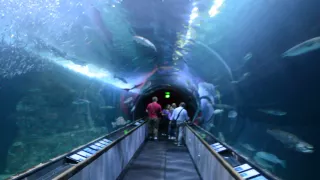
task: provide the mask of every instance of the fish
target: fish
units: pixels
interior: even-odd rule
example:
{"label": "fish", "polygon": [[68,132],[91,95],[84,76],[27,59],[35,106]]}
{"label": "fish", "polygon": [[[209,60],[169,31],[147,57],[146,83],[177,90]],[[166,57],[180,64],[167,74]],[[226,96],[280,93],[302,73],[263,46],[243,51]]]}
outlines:
{"label": "fish", "polygon": [[223,132],[219,132],[218,134],[218,138],[221,142],[225,143],[225,138],[223,134],[221,133]]}
{"label": "fish", "polygon": [[222,109],[215,109],[213,113],[216,115],[219,114],[223,113],[225,111]]}
{"label": "fish", "polygon": [[251,54],[253,53],[248,53],[244,56],[243,60],[244,58],[245,62],[251,59],[253,55]]}
{"label": "fish", "polygon": [[134,57],[136,58],[132,59],[133,62],[139,59],[141,57]]}
{"label": "fish", "polygon": [[178,56],[182,57],[183,55],[180,51],[176,50],[175,52]]}
{"label": "fish", "polygon": [[279,159],[276,155],[266,152],[260,151],[261,152],[257,152],[255,156],[257,156],[257,157],[269,162],[271,162],[275,164],[279,164],[284,168],[286,168],[286,161],[284,160]]}
{"label": "fish", "polygon": [[271,115],[278,116],[283,116],[287,114],[288,113],[280,110],[268,109],[258,109],[258,111]]}
{"label": "fish", "polygon": [[269,171],[274,172],[274,166],[270,164],[266,161],[256,156],[253,157],[255,158],[253,158],[256,163],[263,168],[267,170],[271,170]]}
{"label": "fish", "polygon": [[24,146],[24,143],[19,141],[17,142],[16,142],[12,145],[13,147]]}
{"label": "fish", "polygon": [[136,85],[131,88],[123,88],[123,90],[128,91],[135,89],[139,87],[143,84],[143,83],[143,82]]}
{"label": "fish", "polygon": [[135,111],[135,106],[133,106],[130,112],[131,112],[131,113]]}
{"label": "fish", "polygon": [[232,110],[228,112],[228,118],[236,118],[238,114],[236,111]]}
{"label": "fish", "polygon": [[232,84],[236,84],[243,81],[248,78],[251,74],[250,72],[247,72],[243,74],[244,75],[240,77],[239,80],[235,81],[231,81]]}
{"label": "fish", "polygon": [[27,91],[32,92],[41,92],[41,89],[37,88],[33,88],[35,89],[30,89]]}
{"label": "fish", "polygon": [[235,108],[231,106],[226,104],[213,104],[214,109],[215,108],[228,109],[233,109]]}
{"label": "fish", "polygon": [[126,104],[130,103],[133,99],[133,97],[131,97],[127,98],[124,102]]}
{"label": "fish", "polygon": [[128,83],[125,78],[124,78],[120,76],[114,75],[115,80],[116,79],[120,79],[119,80],[126,84]]}
{"label": "fish", "polygon": [[255,151],[257,150],[253,147],[251,146],[253,145],[247,144],[240,144],[242,147],[250,151]]}
{"label": "fish", "polygon": [[100,109],[104,110],[109,109],[114,109],[114,107],[112,106],[100,106]]}
{"label": "fish", "polygon": [[299,44],[298,44],[295,46],[284,52],[282,55],[283,59],[285,57],[289,57],[301,55],[318,49],[320,48],[320,37],[317,37],[310,39]]}
{"label": "fish", "polygon": [[296,136],[292,134],[291,133],[276,129],[271,129],[273,130],[268,129],[267,132],[269,134],[275,138],[277,140],[286,145],[290,148],[294,149],[299,152],[306,153],[313,153],[314,151],[314,147],[310,144],[302,140]]}
{"label": "fish", "polygon": [[150,48],[156,52],[157,52],[157,49],[155,45],[149,40],[143,37],[139,36],[133,36],[134,41],[137,42],[137,43],[149,48]]}
{"label": "fish", "polygon": [[144,91],[150,88],[152,84],[151,81],[149,81],[145,83],[141,89],[143,91]]}
{"label": "fish", "polygon": [[78,99],[74,101],[73,100],[72,104],[77,105],[89,104],[90,102],[90,101],[83,99]]}

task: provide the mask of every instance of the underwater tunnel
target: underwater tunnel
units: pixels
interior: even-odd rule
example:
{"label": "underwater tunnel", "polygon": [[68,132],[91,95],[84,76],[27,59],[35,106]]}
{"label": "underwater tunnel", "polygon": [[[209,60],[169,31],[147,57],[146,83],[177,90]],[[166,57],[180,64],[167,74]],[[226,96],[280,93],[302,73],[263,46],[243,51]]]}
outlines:
{"label": "underwater tunnel", "polygon": [[[129,114],[132,121],[126,121],[123,116],[117,118],[111,123],[114,130],[76,148],[65,154],[55,157],[28,170],[11,177],[10,179],[115,179],[173,179],[178,177],[180,179],[278,179],[259,167],[237,152],[234,148],[227,144],[221,132],[215,137],[211,128],[216,127],[222,129],[226,124],[220,118],[214,117],[226,110],[230,119],[237,117],[236,108],[230,105],[214,104],[214,99],[209,91],[216,92],[212,84],[200,83],[198,89],[189,84],[196,77],[185,76],[179,71],[169,71],[163,76],[159,75],[159,67],[153,74],[147,77],[139,88],[140,92],[136,94],[132,92],[136,88],[122,89],[119,95],[120,100],[119,109]],[[178,106],[181,102],[185,102],[189,120],[183,128],[184,145],[178,147],[173,139],[168,139],[168,122],[162,117],[159,124],[157,140],[150,139],[150,120],[146,115],[146,105],[152,102],[152,97],[158,97],[158,103],[165,107],[174,103]],[[90,128],[91,105],[89,94],[84,94],[85,98],[71,99],[78,112],[85,117],[85,128]],[[84,93],[95,88],[103,98],[112,92],[98,81],[90,79],[89,84],[83,81],[87,78],[81,79],[72,79],[72,83],[84,84]],[[54,72],[70,79],[74,76],[69,70],[57,68]],[[113,112],[116,108],[104,104],[100,109],[108,114]],[[73,127],[77,130],[69,135],[73,138],[81,138],[81,133],[77,134],[79,127]],[[229,124],[227,128],[231,133],[240,123]],[[20,144],[16,147],[21,150],[26,145]],[[31,89],[31,93],[39,93],[37,89]],[[107,126],[100,134],[105,131],[109,131]],[[178,138],[178,129],[176,131],[176,138]],[[60,78],[56,79],[60,83]],[[234,119],[232,121],[238,122]]]}
{"label": "underwater tunnel", "polygon": [[[47,180],[56,179],[133,180],[137,179],[156,180],[185,179],[222,180],[229,179],[268,180],[281,179],[290,180],[317,179],[317,162],[319,158],[318,121],[320,114],[318,110],[319,94],[319,69],[320,29],[318,23],[320,2],[311,1],[201,0],[47,0],[30,1],[0,1],[0,180],[9,179]],[[153,113],[153,97],[157,97],[157,102],[162,108],[161,112]],[[177,125],[173,120],[183,118]]]}

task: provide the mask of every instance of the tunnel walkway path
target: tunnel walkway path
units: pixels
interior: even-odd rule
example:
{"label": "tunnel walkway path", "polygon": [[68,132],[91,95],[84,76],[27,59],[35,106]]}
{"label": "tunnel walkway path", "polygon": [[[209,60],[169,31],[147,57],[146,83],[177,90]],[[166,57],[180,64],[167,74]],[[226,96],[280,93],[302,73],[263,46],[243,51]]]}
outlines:
{"label": "tunnel walkway path", "polygon": [[134,158],[128,166],[126,170],[122,176],[117,179],[122,180],[170,180],[174,179],[185,180],[200,180],[201,178],[196,170],[188,151],[186,146],[178,147],[171,141],[167,140],[163,137],[156,141],[147,141],[140,151]]}

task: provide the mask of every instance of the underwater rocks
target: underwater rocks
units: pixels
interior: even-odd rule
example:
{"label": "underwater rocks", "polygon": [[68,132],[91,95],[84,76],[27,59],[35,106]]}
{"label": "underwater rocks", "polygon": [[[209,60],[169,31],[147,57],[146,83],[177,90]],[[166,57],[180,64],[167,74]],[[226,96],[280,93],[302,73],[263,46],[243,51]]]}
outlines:
{"label": "underwater rocks", "polygon": [[43,106],[46,104],[44,100],[41,96],[33,95],[31,96],[27,96],[22,98],[16,106],[16,111],[19,112],[25,113],[32,112],[39,110]]}
{"label": "underwater rocks", "polygon": [[71,131],[63,133],[58,133],[54,135],[49,135],[41,137],[40,136],[30,137],[19,137],[9,150],[8,157],[7,156],[8,162],[6,170],[7,173],[16,173],[30,168],[37,165],[37,164],[45,162],[54,157],[67,152],[96,138],[100,136],[106,132],[106,128],[96,128],[94,129],[86,129]]}
{"label": "underwater rocks", "polygon": [[[67,152],[100,136],[108,133],[107,125],[105,121],[106,113],[100,107],[106,105],[99,92],[102,84],[86,77],[80,77],[76,74],[66,74],[64,70],[57,70],[46,73],[40,73],[30,79],[26,77],[24,82],[31,82],[29,83],[12,83],[14,88],[21,92],[22,96],[15,106],[15,112],[11,114],[7,117],[9,121],[15,122],[18,130],[17,135],[9,150],[7,155],[6,174],[14,174],[30,168],[40,163],[45,162],[54,157]],[[78,98],[83,99],[87,99],[90,103],[79,105],[71,103]]]}
{"label": "underwater rocks", "polygon": [[128,120],[127,121],[121,116],[119,117],[114,121],[116,122],[112,122],[112,123],[113,128],[120,127],[118,126],[123,126],[131,122],[132,121]]}

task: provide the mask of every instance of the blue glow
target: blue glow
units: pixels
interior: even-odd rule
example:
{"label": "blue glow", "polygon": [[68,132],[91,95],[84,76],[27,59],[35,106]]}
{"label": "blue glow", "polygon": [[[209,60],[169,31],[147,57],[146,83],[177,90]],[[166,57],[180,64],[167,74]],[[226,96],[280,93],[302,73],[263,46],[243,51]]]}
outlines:
{"label": "blue glow", "polygon": [[55,57],[48,53],[40,53],[41,56],[59,65],[72,71],[86,76],[91,78],[95,78],[105,83],[121,88],[131,88],[133,85],[129,83],[125,83],[117,79],[114,79],[110,72],[109,73],[106,69],[100,68],[92,64],[90,64],[83,66],[74,63],[70,60],[64,59],[60,57]]}
{"label": "blue glow", "polygon": [[[191,10],[190,18],[188,22],[187,29],[187,31],[185,35],[179,38],[177,42],[180,41],[182,41],[182,43],[176,43],[178,47],[178,48],[182,48],[186,46],[189,42],[189,40],[195,36],[196,32],[194,32],[191,26],[195,19],[199,16],[199,12],[198,7],[197,7],[193,7],[192,12]],[[179,56],[179,53],[178,55],[176,51],[175,53],[174,51],[172,59],[177,60]],[[197,4],[195,3],[193,3],[194,6]]]}
{"label": "blue glow", "polygon": [[225,0],[215,0],[213,5],[209,11],[209,13],[208,11],[210,17],[212,17],[216,16],[219,12],[219,8],[223,5],[224,1]]}

